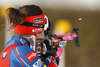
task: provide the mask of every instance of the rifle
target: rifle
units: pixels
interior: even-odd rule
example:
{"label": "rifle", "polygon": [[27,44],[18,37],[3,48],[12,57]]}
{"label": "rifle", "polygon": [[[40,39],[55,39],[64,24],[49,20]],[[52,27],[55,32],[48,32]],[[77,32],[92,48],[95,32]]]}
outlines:
{"label": "rifle", "polygon": [[74,40],[75,41],[75,45],[76,47],[80,47],[79,38],[79,33],[78,35],[79,28],[75,28],[72,30],[76,33],[71,34],[73,33],[64,34],[60,34],[58,35],[49,33],[48,36],[48,37],[51,41],[53,43],[49,44],[52,45],[54,48],[54,46],[58,46],[60,45],[55,42],[58,42],[59,44],[59,41],[63,41]]}

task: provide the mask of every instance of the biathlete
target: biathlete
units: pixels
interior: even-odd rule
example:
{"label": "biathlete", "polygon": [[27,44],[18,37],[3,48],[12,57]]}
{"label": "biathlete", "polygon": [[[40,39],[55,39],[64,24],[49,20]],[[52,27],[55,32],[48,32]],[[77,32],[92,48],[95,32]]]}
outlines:
{"label": "biathlete", "polygon": [[[57,53],[54,51],[49,52],[51,51],[49,51],[47,55],[46,53],[47,51],[49,47],[48,47],[47,43],[44,43],[47,41],[44,42],[46,34],[47,34],[49,30],[50,32],[50,23],[47,17],[48,16],[45,16],[43,12],[40,8],[41,7],[39,7],[35,5],[26,5],[17,9],[15,8],[8,8],[7,11],[8,18],[10,26],[10,29],[14,29],[14,34],[11,39],[11,40],[8,41],[4,49],[0,55],[0,67],[45,67],[43,66],[48,67],[58,67],[59,63],[59,61],[58,57],[56,57],[53,55]],[[42,50],[42,54],[41,52]]]}

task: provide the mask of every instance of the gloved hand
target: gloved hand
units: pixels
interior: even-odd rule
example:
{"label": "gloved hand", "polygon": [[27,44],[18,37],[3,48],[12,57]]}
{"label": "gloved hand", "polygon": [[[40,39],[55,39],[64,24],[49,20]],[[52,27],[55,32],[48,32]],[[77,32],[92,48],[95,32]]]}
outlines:
{"label": "gloved hand", "polygon": [[[53,41],[48,38],[47,37],[44,41],[45,45],[46,43],[47,51],[45,56],[47,57],[50,56],[50,55],[55,57],[56,55],[60,57],[62,55],[63,49],[67,43],[67,41],[62,41],[58,42],[58,46],[56,45],[52,45],[54,44],[50,42],[53,42],[57,40],[53,40]],[[53,39],[54,39],[54,38],[53,37]],[[55,47],[54,48],[54,46],[55,46]]]}

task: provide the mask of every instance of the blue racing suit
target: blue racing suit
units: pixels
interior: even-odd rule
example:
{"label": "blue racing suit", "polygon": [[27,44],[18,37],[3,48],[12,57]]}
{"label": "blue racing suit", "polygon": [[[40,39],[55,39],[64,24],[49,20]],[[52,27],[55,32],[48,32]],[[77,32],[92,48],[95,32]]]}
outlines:
{"label": "blue racing suit", "polygon": [[[4,50],[3,51],[0,55],[0,67],[44,67],[44,65],[39,57],[34,50],[33,50],[29,47],[30,43],[27,39],[23,37],[18,35],[13,35],[15,36],[12,36],[11,40],[7,42],[7,45],[6,45]],[[48,56],[45,61],[45,66],[48,67],[57,67],[57,64],[56,59],[52,56]]]}

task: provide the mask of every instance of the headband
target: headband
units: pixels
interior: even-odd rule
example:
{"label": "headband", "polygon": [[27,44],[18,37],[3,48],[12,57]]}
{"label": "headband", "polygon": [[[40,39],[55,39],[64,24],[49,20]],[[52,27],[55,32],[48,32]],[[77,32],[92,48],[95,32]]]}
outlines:
{"label": "headband", "polygon": [[44,14],[40,14],[42,15],[30,16],[25,17],[25,19],[23,23],[19,25],[16,25],[15,29],[14,30],[15,33],[22,34],[28,34],[37,33],[44,30],[48,30],[47,29],[49,26],[49,24],[47,16],[44,15]]}

